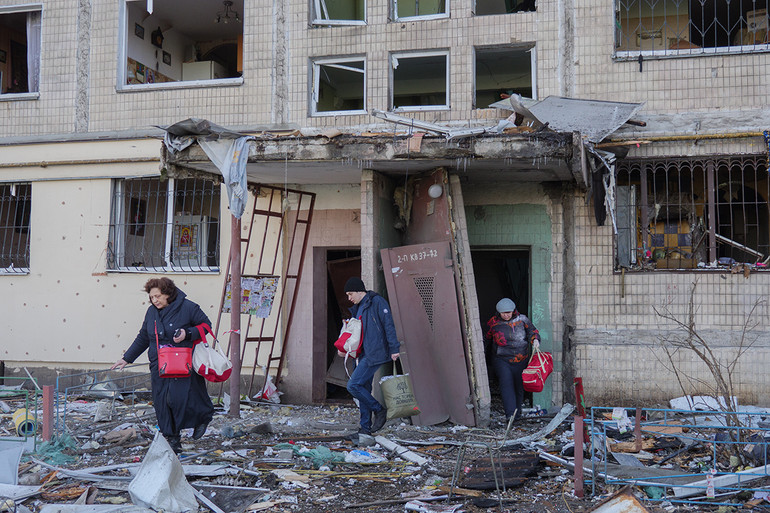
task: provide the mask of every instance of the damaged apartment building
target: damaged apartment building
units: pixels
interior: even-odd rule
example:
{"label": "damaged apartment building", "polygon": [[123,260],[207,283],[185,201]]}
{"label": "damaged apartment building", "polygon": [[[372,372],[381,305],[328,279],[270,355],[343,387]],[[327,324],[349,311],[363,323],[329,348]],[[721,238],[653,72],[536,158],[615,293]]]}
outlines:
{"label": "damaged apartment building", "polygon": [[[311,0],[272,2],[189,0],[0,0],[0,258],[3,320],[8,342],[0,350],[5,376],[30,372],[44,380],[75,370],[108,368],[133,341],[148,303],[142,287],[147,278],[167,274],[212,318],[220,335],[230,329],[230,314],[223,314],[232,247],[240,246],[239,272],[253,284],[254,308],[242,316],[241,342],[243,387],[256,396],[269,374],[287,403],[321,403],[344,398],[345,369],[331,346],[346,310],[339,284],[360,273],[368,287],[389,297],[405,358],[423,412],[415,422],[484,425],[489,421],[496,389],[482,330],[500,297],[510,297],[541,331],[542,348],[554,354],[555,370],[543,391],[529,398],[532,406],[548,407],[574,400],[573,378],[582,378],[588,404],[651,405],[685,393],[712,393],[708,369],[675,342],[696,332],[716,356],[735,363],[732,381],[739,402],[767,406],[765,368],[770,360],[770,225],[768,159],[770,49],[767,0]],[[221,167],[238,160],[247,182],[240,227],[232,222],[235,195]],[[237,142],[235,159],[212,150],[221,141]]]}

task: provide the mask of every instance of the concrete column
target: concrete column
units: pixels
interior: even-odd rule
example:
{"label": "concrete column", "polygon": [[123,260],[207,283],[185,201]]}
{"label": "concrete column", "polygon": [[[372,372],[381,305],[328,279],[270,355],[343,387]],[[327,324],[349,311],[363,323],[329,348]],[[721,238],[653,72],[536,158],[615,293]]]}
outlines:
{"label": "concrete column", "polygon": [[562,402],[575,402],[574,391],[571,385],[575,377],[575,350],[573,336],[576,326],[576,278],[578,270],[576,261],[575,236],[576,228],[575,224],[576,210],[574,189],[565,188],[562,198],[562,216],[564,241],[563,248],[563,291],[562,295],[563,327],[561,352],[562,370]]}
{"label": "concrete column", "polygon": [[380,261],[379,248],[380,250],[379,230],[377,225],[379,208],[378,188],[380,177],[374,170],[366,169],[362,171],[361,186],[361,277],[368,289],[381,293],[384,287],[379,270]]}
{"label": "concrete column", "polygon": [[87,132],[89,128],[90,96],[90,79],[91,31],[92,9],[91,0],[79,0],[78,7],[77,27],[76,80],[75,114],[74,127],[74,132]]}

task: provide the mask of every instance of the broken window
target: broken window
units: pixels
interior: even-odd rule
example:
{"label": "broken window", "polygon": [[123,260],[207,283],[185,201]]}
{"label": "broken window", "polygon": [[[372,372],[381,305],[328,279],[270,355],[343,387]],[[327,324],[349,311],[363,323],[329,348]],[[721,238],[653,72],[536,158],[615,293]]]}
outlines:
{"label": "broken window", "polygon": [[30,264],[30,222],[31,200],[31,183],[25,182],[23,183],[8,183],[0,185],[0,273],[28,273]]}
{"label": "broken window", "polygon": [[311,0],[313,24],[318,25],[339,25],[364,24],[365,20],[366,4],[365,0]]}
{"label": "broken window", "polygon": [[108,268],[113,270],[166,271],[219,271],[219,237],[220,185],[209,180],[199,179],[176,179],[142,178],[115,180],[112,200],[108,258]]}
{"label": "broken window", "polygon": [[313,62],[313,81],[311,105],[311,111],[313,115],[347,113],[366,113],[365,102],[366,91],[365,86],[365,59],[360,58],[330,59],[320,59]]}
{"label": "broken window", "polygon": [[647,55],[714,54],[713,49],[741,52],[755,50],[770,51],[768,35],[768,0],[735,0],[731,1],[705,0],[615,0],[615,44],[616,56],[638,58],[641,51]]}
{"label": "broken window", "polygon": [[700,159],[626,160],[617,162],[617,184],[615,198],[615,208],[617,228],[617,267],[642,269],[683,269],[744,263],[763,268],[770,262],[770,188],[766,157],[738,156]]}
{"label": "broken window", "polygon": [[527,98],[534,98],[535,85],[534,80],[534,47],[512,47],[475,48],[475,97],[474,104],[475,108],[486,108],[491,104],[509,96],[515,93]]}
{"label": "broken window", "polygon": [[449,56],[447,51],[430,52],[403,54],[391,54],[392,72],[392,109],[397,110],[432,110],[449,108]]}
{"label": "broken window", "polygon": [[0,33],[4,37],[0,37],[0,94],[12,94],[39,93],[39,85],[41,45],[41,23],[42,15],[40,6],[16,6],[14,7],[0,7]]}
{"label": "broken window", "polygon": [[[119,54],[119,73],[118,84],[136,87],[156,87],[159,83],[166,87],[175,82],[205,81],[230,79],[231,83],[241,83],[242,68],[243,14],[244,0],[229,0],[207,3],[206,10],[198,9],[193,16],[182,15],[191,9],[184,0],[156,0],[152,2],[140,0],[124,0],[122,45]],[[151,13],[145,9],[153,9]]]}
{"label": "broken window", "polygon": [[409,19],[428,19],[449,17],[449,0],[393,0],[393,10],[396,20]]}
{"label": "broken window", "polygon": [[535,0],[476,0],[475,5],[475,15],[479,16],[484,15],[506,14],[519,12],[536,11],[536,4]]}

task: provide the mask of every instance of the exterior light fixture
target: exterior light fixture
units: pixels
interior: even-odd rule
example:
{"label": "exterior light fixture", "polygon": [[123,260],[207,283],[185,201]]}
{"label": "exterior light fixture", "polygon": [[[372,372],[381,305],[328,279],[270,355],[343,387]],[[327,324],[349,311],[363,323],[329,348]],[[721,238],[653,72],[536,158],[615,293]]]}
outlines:
{"label": "exterior light fixture", "polygon": [[440,197],[443,193],[443,189],[442,185],[438,184],[434,184],[429,187],[428,192],[429,197],[436,199]]}
{"label": "exterior light fixture", "polygon": [[217,12],[215,20],[216,23],[226,23],[233,22],[240,23],[240,18],[238,13],[232,7],[234,3],[230,0],[223,0],[224,10]]}

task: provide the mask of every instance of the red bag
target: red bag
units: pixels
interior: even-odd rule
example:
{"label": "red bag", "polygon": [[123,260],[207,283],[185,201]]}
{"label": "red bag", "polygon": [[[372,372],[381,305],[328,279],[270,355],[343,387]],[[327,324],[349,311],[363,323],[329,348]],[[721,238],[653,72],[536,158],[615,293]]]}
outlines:
{"label": "red bag", "polygon": [[551,353],[546,352],[542,352],[537,348],[533,354],[528,365],[522,373],[524,390],[528,392],[542,392],[545,382],[553,369],[553,358]]}
{"label": "red bag", "polygon": [[158,359],[158,368],[159,376],[165,378],[189,377],[192,371],[192,353],[193,349],[190,347],[180,347],[173,345],[168,345],[160,346],[157,331],[157,323],[155,323],[155,328],[156,344]]}
{"label": "red bag", "polygon": [[357,359],[363,350],[363,328],[361,318],[350,318],[343,321],[343,326],[339,338],[335,341],[334,346],[340,353],[344,353],[344,360],[343,365],[349,378],[351,373],[347,370],[346,364],[349,357]]}
{"label": "red bag", "polygon": [[353,358],[358,358],[362,350],[363,333],[361,320],[354,318],[343,320],[343,326],[339,338],[335,341],[334,345],[337,350]]}

